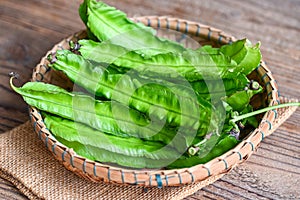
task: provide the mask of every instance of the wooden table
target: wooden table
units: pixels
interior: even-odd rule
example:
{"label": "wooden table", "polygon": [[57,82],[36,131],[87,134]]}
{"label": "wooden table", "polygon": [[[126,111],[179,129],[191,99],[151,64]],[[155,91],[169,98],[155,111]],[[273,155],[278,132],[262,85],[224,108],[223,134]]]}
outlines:
{"label": "wooden table", "polygon": [[[271,69],[278,82],[281,91],[281,95],[300,99],[300,69],[299,65],[300,55],[300,2],[296,0],[274,0],[270,1],[250,0],[246,1],[234,0],[217,0],[211,1],[197,0],[154,0],[150,1],[142,0],[110,0],[106,2],[126,12],[130,16],[153,15],[163,15],[174,16],[203,23],[223,30],[239,38],[248,37],[252,42],[261,41],[261,48],[264,59]],[[22,100],[20,96],[12,92],[8,84],[9,78],[7,74],[12,71],[20,73],[19,85],[28,81],[35,65],[50,47],[69,34],[84,28],[78,15],[77,11],[80,0],[47,0],[43,1],[37,0],[0,0],[0,7],[0,129],[0,133],[7,131],[28,120],[26,104]],[[226,175],[220,180],[202,189],[186,199],[295,199],[300,197],[300,133],[300,108],[294,115],[287,121],[272,135],[264,140],[259,149],[246,163],[241,165]],[[0,199],[27,199],[7,181],[0,179]]]}

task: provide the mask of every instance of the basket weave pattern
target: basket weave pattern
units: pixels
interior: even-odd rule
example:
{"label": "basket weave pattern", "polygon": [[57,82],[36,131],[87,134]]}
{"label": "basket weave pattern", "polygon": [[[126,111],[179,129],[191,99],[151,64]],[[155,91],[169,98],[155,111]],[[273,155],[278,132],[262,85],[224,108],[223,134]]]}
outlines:
{"label": "basket weave pattern", "polygon": [[[64,166],[78,175],[92,181],[97,182],[102,181],[127,185],[154,186],[158,187],[169,186],[178,186],[191,183],[203,181],[213,182],[229,171],[237,165],[248,159],[250,155],[254,152],[264,138],[272,133],[275,128],[273,125],[279,114],[276,110],[267,111],[262,118],[259,127],[252,132],[233,149],[205,164],[201,164],[188,168],[168,170],[152,170],[144,169],[142,170],[128,169],[108,165],[86,159],[78,155],[73,151],[56,140],[46,127],[38,110],[31,106],[29,110],[31,121],[35,131],[40,139],[45,143],[47,149],[51,151],[56,159],[63,163]],[[175,18],[161,17],[152,16],[150,17],[144,17],[134,18],[133,20],[143,23],[154,28],[164,28],[179,31],[183,34],[187,34],[202,45],[209,44],[216,46],[232,42],[235,38],[219,30],[203,24]],[[277,85],[269,69],[263,61],[251,75],[265,88],[265,92],[260,97],[259,103],[267,102],[263,106],[279,104],[278,90]],[[42,81],[64,86],[65,87],[72,87],[72,83],[66,79],[62,73],[51,70],[48,66],[48,62],[46,56],[44,56],[34,70],[32,77],[32,81]],[[69,40],[75,41],[86,37],[86,31],[81,31],[57,43],[46,55],[59,49],[69,49]]]}

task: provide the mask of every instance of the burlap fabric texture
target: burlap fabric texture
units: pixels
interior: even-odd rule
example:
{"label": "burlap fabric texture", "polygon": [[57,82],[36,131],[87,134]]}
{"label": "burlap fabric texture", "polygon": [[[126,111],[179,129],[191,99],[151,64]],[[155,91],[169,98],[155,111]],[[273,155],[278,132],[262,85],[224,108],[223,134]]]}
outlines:
{"label": "burlap fabric texture", "polygon": [[[72,199],[76,200],[87,199],[141,199],[145,200],[164,199],[182,199],[194,193],[203,187],[213,182],[223,175],[213,176],[201,182],[179,187],[166,187],[161,189],[157,188],[146,188],[135,186],[126,186],[103,183],[94,183],[81,178],[65,168],[60,164],[44,146],[44,144],[39,140],[30,123],[31,122],[27,122],[22,125],[6,133],[0,135],[0,177],[7,179],[11,182],[30,199],[51,199],[55,200],[60,199]],[[279,117],[276,121],[274,130],[286,120],[296,109],[296,107],[290,107],[279,110]]]}

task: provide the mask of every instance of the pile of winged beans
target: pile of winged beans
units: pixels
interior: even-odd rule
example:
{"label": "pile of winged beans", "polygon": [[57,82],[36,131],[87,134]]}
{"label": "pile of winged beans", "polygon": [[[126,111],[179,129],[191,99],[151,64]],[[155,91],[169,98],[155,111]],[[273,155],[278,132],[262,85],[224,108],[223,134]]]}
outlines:
{"label": "pile of winged beans", "polygon": [[[240,131],[246,127],[255,127],[259,124],[254,116],[240,117],[253,111],[250,100],[255,94],[262,92],[262,88],[256,81],[250,80],[246,77],[260,64],[261,56],[259,45],[253,45],[246,39],[236,41],[231,44],[216,48],[207,45],[196,49],[185,48],[179,43],[157,37],[155,30],[140,23],[136,23],[127,18],[124,13],[97,0],[85,0],[80,6],[79,11],[80,17],[86,25],[88,37],[77,42],[70,42],[71,50],[58,50],[48,56],[50,70],[60,70],[77,86],[85,89],[80,91],[68,91],[55,85],[41,82],[29,82],[17,89],[11,82],[12,88],[21,95],[28,104],[39,109],[47,127],[59,142],[74,150],[77,154],[92,160],[135,168],[163,168],[167,169],[187,167],[206,162],[222,154],[235,146],[241,139]],[[238,116],[239,120],[233,120]]]}

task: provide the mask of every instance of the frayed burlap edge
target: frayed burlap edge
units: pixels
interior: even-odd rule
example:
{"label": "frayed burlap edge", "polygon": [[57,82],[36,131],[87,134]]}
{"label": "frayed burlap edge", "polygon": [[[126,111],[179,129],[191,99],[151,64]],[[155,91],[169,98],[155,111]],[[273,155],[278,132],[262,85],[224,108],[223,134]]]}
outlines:
{"label": "frayed burlap edge", "polygon": [[31,189],[26,187],[21,181],[16,178],[12,176],[8,173],[4,171],[4,170],[0,168],[0,177],[10,182],[22,193],[30,199],[35,200],[39,200],[43,198],[39,198],[38,195],[33,193]]}

